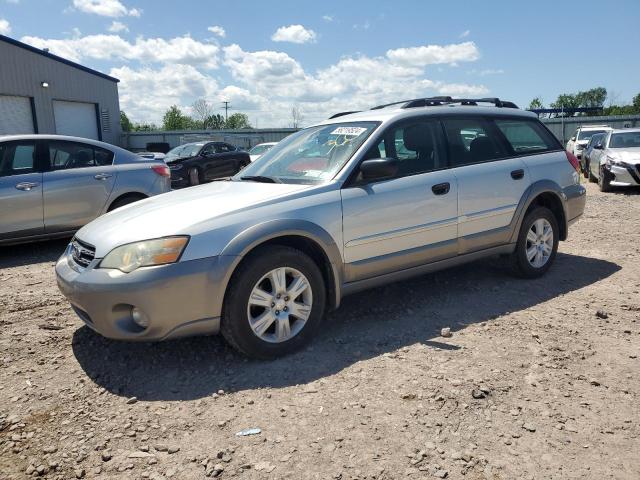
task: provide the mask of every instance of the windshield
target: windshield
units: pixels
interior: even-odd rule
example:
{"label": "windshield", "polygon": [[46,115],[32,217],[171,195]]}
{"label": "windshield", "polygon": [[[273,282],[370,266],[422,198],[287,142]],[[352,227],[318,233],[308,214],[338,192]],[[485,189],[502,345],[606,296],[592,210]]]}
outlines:
{"label": "windshield", "polygon": [[594,134],[590,139],[588,143],[588,146],[591,147],[595,145],[599,142],[604,138],[605,134]]}
{"label": "windshield", "polygon": [[261,144],[254,146],[249,152],[250,155],[261,155],[271,149],[274,145],[270,145]]}
{"label": "windshield", "polygon": [[589,140],[593,135],[602,133],[606,133],[606,131],[604,130],[582,130],[578,135],[578,140]]}
{"label": "windshield", "polygon": [[635,132],[630,132],[618,133],[612,134],[609,143],[609,148],[636,148],[640,147],[640,130]]}
{"label": "windshield", "polygon": [[290,135],[236,175],[233,180],[240,180],[244,177],[269,177],[279,182],[288,183],[322,183],[332,178],[350,158],[377,126],[378,122],[351,122],[311,127]]}
{"label": "windshield", "polygon": [[173,159],[189,157],[197,155],[200,150],[204,144],[202,143],[191,143],[179,146],[169,151],[166,155],[165,160],[169,161]]}

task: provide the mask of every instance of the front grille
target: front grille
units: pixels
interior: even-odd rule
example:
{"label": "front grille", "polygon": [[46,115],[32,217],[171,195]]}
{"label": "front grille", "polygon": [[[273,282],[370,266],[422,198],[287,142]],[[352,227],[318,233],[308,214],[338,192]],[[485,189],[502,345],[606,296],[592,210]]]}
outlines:
{"label": "front grille", "polygon": [[70,255],[74,262],[80,266],[86,268],[94,260],[95,256],[95,247],[80,241],[76,238],[74,238],[71,243]]}

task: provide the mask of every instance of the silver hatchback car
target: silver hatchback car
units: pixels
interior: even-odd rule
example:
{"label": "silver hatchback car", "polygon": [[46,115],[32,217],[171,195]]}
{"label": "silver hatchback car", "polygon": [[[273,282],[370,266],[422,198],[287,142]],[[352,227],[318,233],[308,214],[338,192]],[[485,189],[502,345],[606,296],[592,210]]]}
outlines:
{"label": "silver hatchback car", "polygon": [[327,308],[337,308],[343,296],[360,290],[493,255],[506,255],[519,275],[531,278],[544,274],[553,263],[559,241],[567,238],[569,225],[580,217],[585,205],[585,188],[579,183],[578,162],[531,113],[518,110],[512,103],[493,99],[469,100],[440,97],[402,102],[356,113],[338,114],[328,120],[287,137],[229,181],[216,182],[146,200],[102,216],[80,230],[56,265],[58,285],[84,323],[98,332],[114,339],[153,340],[221,331],[229,343],[248,356],[267,358],[281,355],[300,347],[314,335]]}
{"label": "silver hatchback car", "polygon": [[106,212],[144,198],[170,191],[170,171],[163,161],[144,158],[118,147],[98,141],[74,137],[51,135],[15,135],[0,137],[0,244],[16,243],[44,238],[71,236],[77,229]]}

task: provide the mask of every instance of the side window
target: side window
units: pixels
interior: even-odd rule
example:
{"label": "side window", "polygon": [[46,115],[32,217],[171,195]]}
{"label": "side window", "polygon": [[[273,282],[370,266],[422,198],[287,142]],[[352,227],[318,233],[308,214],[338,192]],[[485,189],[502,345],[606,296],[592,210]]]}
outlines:
{"label": "side window", "polygon": [[491,125],[482,118],[471,117],[469,118],[445,118],[443,121],[447,135],[450,164],[454,167],[500,159],[508,155],[499,138],[498,134],[493,130]]}
{"label": "side window", "polygon": [[559,149],[556,142],[551,139],[548,134],[536,121],[517,119],[496,119],[494,122],[498,128],[504,135],[514,152],[519,153],[530,153],[550,151]]}
{"label": "side window", "polygon": [[442,153],[442,141],[440,125],[435,121],[419,121],[396,127],[392,127],[384,134],[383,139],[379,144],[368,151],[364,159],[382,158],[384,157],[395,158],[399,160],[398,177],[408,176],[428,172],[446,167],[446,160]]}
{"label": "side window", "polygon": [[112,164],[113,160],[113,154],[111,151],[90,145],[72,142],[60,141],[51,141],[49,144],[49,158],[51,170],[57,170],[103,166]]}
{"label": "side window", "polygon": [[209,144],[204,147],[200,153],[200,155],[206,155],[210,154],[217,153],[217,151],[216,144]]}
{"label": "side window", "polygon": [[228,145],[224,143],[220,143],[216,144],[216,153],[226,153],[230,151],[229,145]]}
{"label": "side window", "polygon": [[12,142],[0,144],[0,176],[10,176],[31,173],[35,170],[35,142]]}

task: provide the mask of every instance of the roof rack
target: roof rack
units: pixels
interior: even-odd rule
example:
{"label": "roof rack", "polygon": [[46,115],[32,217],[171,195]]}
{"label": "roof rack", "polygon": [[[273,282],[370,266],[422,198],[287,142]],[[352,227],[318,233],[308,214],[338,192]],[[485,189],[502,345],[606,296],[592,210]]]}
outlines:
{"label": "roof rack", "polygon": [[480,103],[490,103],[499,108],[518,108],[518,106],[513,102],[501,100],[495,97],[474,99],[455,99],[449,96],[438,96],[434,97],[430,97],[399,101],[374,107],[370,110],[382,109],[394,105],[400,105],[400,108],[411,108],[422,107],[439,106],[457,104],[468,106],[476,106]]}
{"label": "roof rack", "polygon": [[346,111],[344,112],[340,112],[333,115],[328,118],[331,119],[339,117],[355,113],[357,113],[360,111]]}

